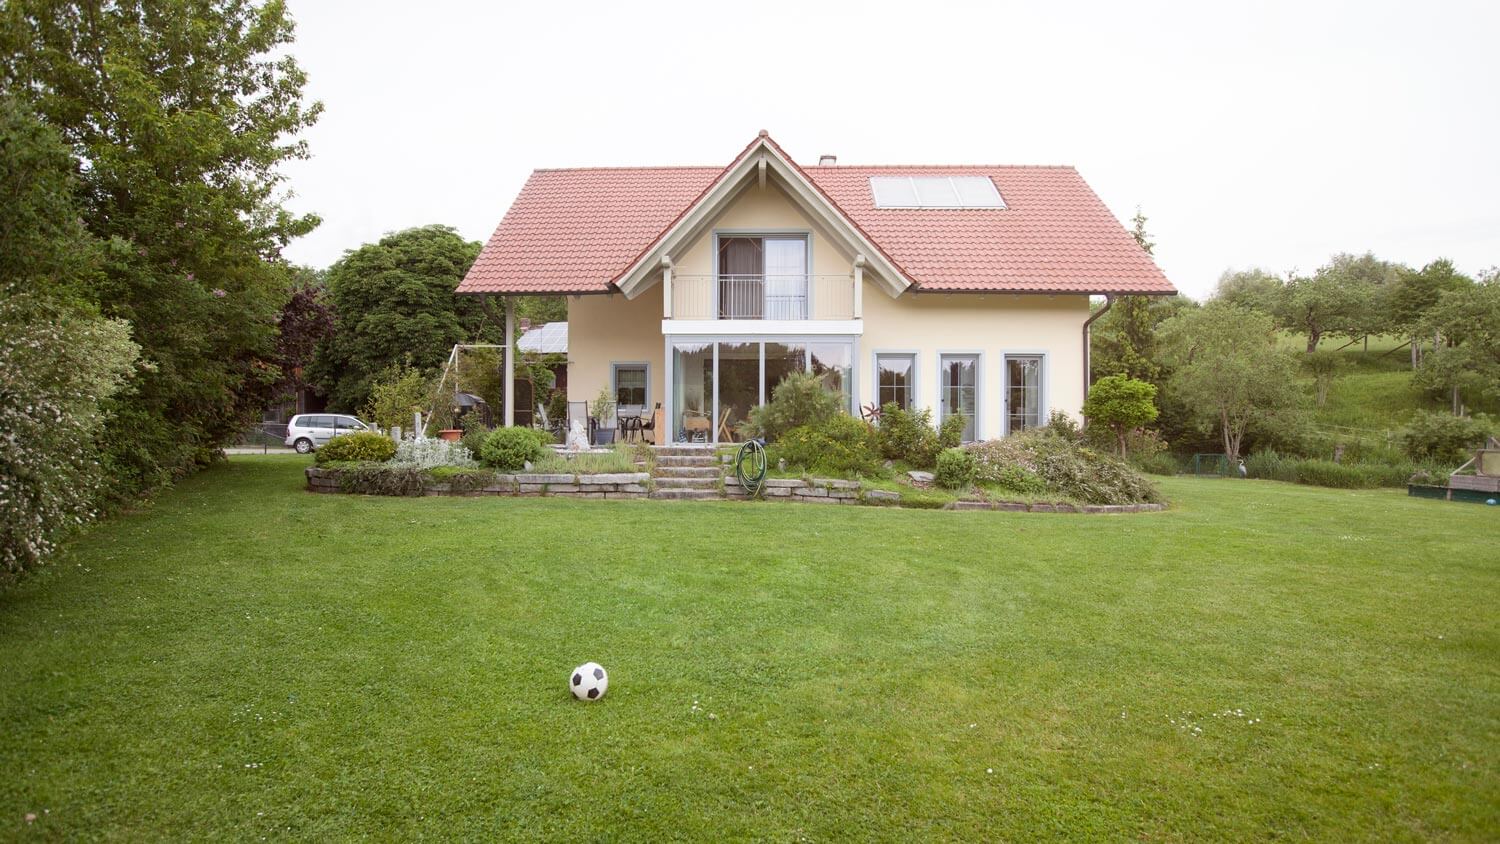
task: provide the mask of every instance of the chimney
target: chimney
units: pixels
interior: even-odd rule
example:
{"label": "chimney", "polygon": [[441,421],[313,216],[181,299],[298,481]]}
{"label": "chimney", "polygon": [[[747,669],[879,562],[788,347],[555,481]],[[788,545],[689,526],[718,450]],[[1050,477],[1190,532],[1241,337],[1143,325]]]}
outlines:
{"label": "chimney", "polygon": [[818,166],[835,166],[837,163],[837,156],[826,154],[820,156]]}

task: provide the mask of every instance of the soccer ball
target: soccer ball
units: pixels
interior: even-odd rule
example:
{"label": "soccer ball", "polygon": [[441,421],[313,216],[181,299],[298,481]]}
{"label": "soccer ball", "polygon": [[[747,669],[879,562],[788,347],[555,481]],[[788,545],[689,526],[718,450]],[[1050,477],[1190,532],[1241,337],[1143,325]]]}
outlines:
{"label": "soccer ball", "polygon": [[603,697],[608,687],[608,675],[604,668],[595,662],[589,662],[577,667],[571,675],[569,685],[570,691],[577,699],[587,701],[594,701]]}

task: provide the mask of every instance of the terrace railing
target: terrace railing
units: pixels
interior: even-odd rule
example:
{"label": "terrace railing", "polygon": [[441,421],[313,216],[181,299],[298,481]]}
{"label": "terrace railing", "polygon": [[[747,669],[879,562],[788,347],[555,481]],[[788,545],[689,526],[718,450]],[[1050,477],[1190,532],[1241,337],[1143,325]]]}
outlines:
{"label": "terrace railing", "polygon": [[846,320],[854,317],[853,279],[851,275],[766,275],[723,274],[719,275],[673,275],[672,318],[702,320]]}

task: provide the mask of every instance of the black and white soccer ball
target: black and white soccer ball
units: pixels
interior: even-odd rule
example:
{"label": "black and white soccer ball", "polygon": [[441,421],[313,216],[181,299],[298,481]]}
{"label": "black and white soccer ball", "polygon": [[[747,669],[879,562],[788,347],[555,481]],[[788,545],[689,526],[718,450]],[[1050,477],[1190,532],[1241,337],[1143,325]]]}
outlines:
{"label": "black and white soccer ball", "polygon": [[608,687],[608,675],[604,668],[595,662],[589,662],[575,668],[570,677],[569,687],[571,692],[577,699],[585,701],[596,701],[603,697]]}

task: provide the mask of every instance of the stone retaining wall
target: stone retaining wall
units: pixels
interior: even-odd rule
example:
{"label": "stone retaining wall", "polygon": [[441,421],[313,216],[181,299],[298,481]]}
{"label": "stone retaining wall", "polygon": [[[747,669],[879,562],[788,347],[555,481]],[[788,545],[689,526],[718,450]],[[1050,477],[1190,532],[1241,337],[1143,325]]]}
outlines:
{"label": "stone retaining wall", "polygon": [[[763,483],[762,496],[767,501],[790,501],[803,503],[900,505],[900,493],[878,489],[863,489],[859,482],[850,480],[813,478],[807,479],[768,478]],[[942,509],[957,510],[989,510],[1025,512],[1092,513],[1125,513],[1148,512],[1164,510],[1166,506],[1159,504],[1102,505],[1077,505],[1063,502],[1045,503],[973,501],[954,501]],[[737,483],[726,481],[725,492],[730,499],[744,499],[749,497]]]}
{"label": "stone retaining wall", "polygon": [[[649,476],[647,472],[604,474],[543,474],[525,473],[496,475],[492,482],[482,488],[454,490],[450,482],[433,480],[426,485],[423,495],[448,495],[471,496],[494,495],[525,496],[563,496],[600,499],[638,499],[647,497]],[[309,491],[321,493],[343,493],[338,470],[310,466],[306,470]]]}

